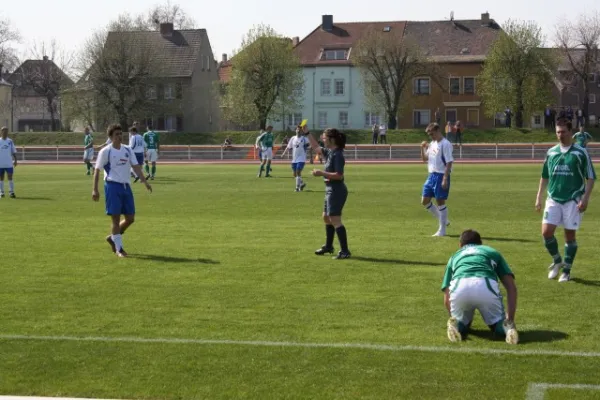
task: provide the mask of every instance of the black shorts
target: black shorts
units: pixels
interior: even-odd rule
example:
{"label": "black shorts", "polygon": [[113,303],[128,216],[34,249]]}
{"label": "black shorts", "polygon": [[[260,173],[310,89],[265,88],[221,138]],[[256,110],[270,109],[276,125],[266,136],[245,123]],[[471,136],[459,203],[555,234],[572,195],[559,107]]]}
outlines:
{"label": "black shorts", "polygon": [[343,184],[338,184],[333,187],[326,187],[326,192],[324,204],[324,212],[326,216],[342,216],[342,210],[344,206],[348,196],[348,192],[347,187]]}

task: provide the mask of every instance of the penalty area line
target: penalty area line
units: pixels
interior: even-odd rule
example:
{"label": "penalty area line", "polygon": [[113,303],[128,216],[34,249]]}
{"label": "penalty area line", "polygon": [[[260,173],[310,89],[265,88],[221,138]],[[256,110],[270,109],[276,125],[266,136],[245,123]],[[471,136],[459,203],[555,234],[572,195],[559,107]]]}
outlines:
{"label": "penalty area line", "polygon": [[536,383],[529,383],[526,396],[526,400],[543,400],[545,397],[546,391],[550,389],[558,389],[581,390],[600,391],[600,385],[580,384],[570,384]]}
{"label": "penalty area line", "polygon": [[475,354],[496,355],[531,356],[585,357],[590,358],[600,358],[600,352],[595,352],[522,349],[524,350],[464,347],[459,345],[454,347],[440,346],[395,345],[360,343],[317,343],[305,342],[271,341],[230,340],[206,339],[166,338],[120,337],[85,336],[53,336],[19,335],[0,334],[0,341],[50,341],[85,342],[118,343],[139,343],[217,345],[267,347],[311,348],[352,349],[397,352],[418,352]]}

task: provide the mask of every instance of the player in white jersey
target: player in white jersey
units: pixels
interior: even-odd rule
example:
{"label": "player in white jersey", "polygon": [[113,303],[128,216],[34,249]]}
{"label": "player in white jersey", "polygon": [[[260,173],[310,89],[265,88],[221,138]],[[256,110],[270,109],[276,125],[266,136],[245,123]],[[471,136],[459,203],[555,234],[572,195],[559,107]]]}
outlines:
{"label": "player in white jersey", "polygon": [[[131,166],[151,193],[153,189],[146,180],[133,152],[129,147],[122,144],[122,131],[120,125],[115,124],[108,127],[108,135],[111,140],[111,145],[102,149],[98,155],[94,176],[92,199],[97,202],[99,198],[98,186],[100,170],[104,170],[104,181],[106,214],[111,216],[112,223],[111,228],[111,234],[105,238],[118,257],[124,257],[128,256],[123,247],[122,236],[127,228],[134,222],[135,208],[133,195],[130,184],[130,170]],[[126,218],[121,222],[121,215]]]}
{"label": "player in white jersey", "polygon": [[[134,125],[129,130],[129,146],[134,153],[137,161],[140,166],[144,163],[145,143],[142,136],[141,136]],[[135,169],[131,168],[131,173],[134,178],[134,183],[140,179],[139,175],[136,175],[134,170]]]}
{"label": "player in white jersey", "polygon": [[4,190],[4,176],[6,172],[8,178],[9,184],[10,197],[15,199],[13,176],[14,169],[17,165],[16,150],[14,143],[8,136],[8,128],[3,126],[0,130],[0,198],[5,197]]}
{"label": "player in white jersey", "polygon": [[306,163],[307,149],[310,145],[310,144],[301,127],[299,125],[296,129],[296,135],[290,139],[286,148],[281,156],[283,158],[287,153],[289,149],[292,149],[292,161],[291,165],[296,182],[296,186],[295,191],[298,192],[304,189],[306,186],[302,178],[302,171]]}
{"label": "player in white jersey", "polygon": [[[422,160],[428,163],[428,169],[429,175],[423,187],[422,196],[422,204],[439,222],[439,229],[433,236],[446,236],[446,227],[449,225],[446,201],[448,197],[450,188],[450,175],[452,168],[453,160],[453,150],[452,145],[443,135],[437,123],[430,123],[427,128],[426,131],[431,139],[431,143],[422,142],[421,149]],[[437,208],[432,204],[432,198],[436,198]]]}

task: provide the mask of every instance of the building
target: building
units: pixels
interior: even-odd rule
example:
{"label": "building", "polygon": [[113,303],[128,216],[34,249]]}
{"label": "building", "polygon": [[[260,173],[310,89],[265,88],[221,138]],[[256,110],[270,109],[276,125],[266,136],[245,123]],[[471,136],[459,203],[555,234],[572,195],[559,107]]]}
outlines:
{"label": "building", "polygon": [[486,12],[478,20],[414,21],[335,23],[332,15],[322,15],[322,24],[299,42],[295,48],[302,64],[305,80],[303,107],[288,114],[283,122],[272,121],[277,130],[294,125],[307,118],[309,127],[316,129],[327,127],[362,129],[386,122],[386,116],[380,111],[370,109],[365,100],[361,80],[361,72],[352,64],[352,52],[363,35],[371,29],[380,30],[400,40],[410,39],[418,44],[425,55],[437,62],[443,78],[427,76],[416,77],[405,93],[398,115],[398,128],[402,129],[426,126],[430,122],[434,121],[435,112],[439,107],[441,122],[461,120],[466,126],[486,128],[494,126],[494,118],[485,118],[480,98],[477,94],[477,77],[481,71],[488,51],[500,32],[500,28]]}
{"label": "building", "polygon": [[[5,77],[3,66],[4,65],[0,64],[0,127],[4,126],[12,130],[12,85],[8,81],[4,79]],[[8,74],[6,74],[6,78],[8,78]]]}

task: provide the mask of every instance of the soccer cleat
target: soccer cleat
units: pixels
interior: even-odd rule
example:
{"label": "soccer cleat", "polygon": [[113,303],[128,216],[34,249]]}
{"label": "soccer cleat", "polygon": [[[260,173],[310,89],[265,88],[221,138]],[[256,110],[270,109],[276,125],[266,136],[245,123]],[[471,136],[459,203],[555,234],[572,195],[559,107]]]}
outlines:
{"label": "soccer cleat", "polygon": [[111,247],[113,253],[116,253],[116,246],[114,242],[111,237],[111,235],[108,235],[106,238],[106,240],[109,244]]}
{"label": "soccer cleat", "polygon": [[296,187],[295,190],[295,192],[300,192],[300,188]]}
{"label": "soccer cleat", "polygon": [[558,275],[561,268],[565,266],[566,265],[562,262],[558,262],[560,263],[554,263],[549,266],[548,280],[549,279],[555,279]]}
{"label": "soccer cleat", "polygon": [[149,173],[146,177],[146,180],[149,180],[151,176]]}
{"label": "soccer cleat", "polygon": [[306,186],[305,182],[304,184],[303,182],[300,187],[300,190],[304,190],[304,189]]}
{"label": "soccer cleat", "polygon": [[327,253],[332,254],[333,254],[334,250],[334,248],[333,247],[329,248],[324,245],[319,249],[315,251],[315,254],[318,255],[323,255]]}
{"label": "soccer cleat", "polygon": [[139,181],[140,177],[135,177],[134,179],[134,183],[137,183]]}
{"label": "soccer cleat", "polygon": [[91,175],[91,173],[92,172],[88,171],[87,170],[86,175]]}
{"label": "soccer cleat", "polygon": [[0,198],[4,198],[5,196],[6,195],[2,192],[0,192]]}
{"label": "soccer cleat", "polygon": [[10,198],[16,198],[16,196],[14,192],[11,192],[9,195]]}
{"label": "soccer cleat", "polygon": [[454,343],[463,341],[462,340],[462,336],[459,330],[458,323],[458,322],[455,318],[451,317],[448,321],[447,324],[447,336],[450,341]]}
{"label": "soccer cleat", "polygon": [[434,237],[442,237],[446,236],[446,234],[445,230],[441,230],[441,229],[436,232],[436,233],[431,236]]}
{"label": "soccer cleat", "polygon": [[506,343],[514,345],[519,343],[519,336],[515,326],[514,322],[506,320],[503,322],[503,326],[505,333],[506,337],[505,338]]}
{"label": "soccer cleat", "polygon": [[563,271],[558,281],[559,282],[566,282],[570,281],[570,271]]}
{"label": "soccer cleat", "polygon": [[122,250],[118,252],[117,251],[116,255],[121,258],[125,258],[129,255],[123,250]]}
{"label": "soccer cleat", "polygon": [[270,178],[273,176],[269,174],[268,174],[266,175],[265,176],[265,177]]}
{"label": "soccer cleat", "polygon": [[450,221],[448,220],[446,224],[446,227],[450,226]]}
{"label": "soccer cleat", "polygon": [[351,257],[351,254],[348,250],[347,252],[343,251],[339,251],[337,255],[332,258],[335,259],[347,259]]}

